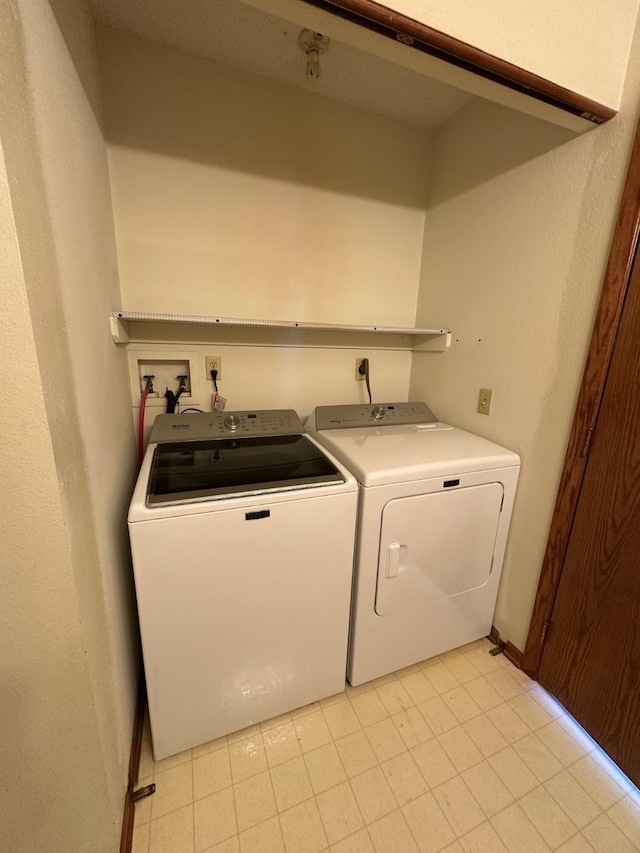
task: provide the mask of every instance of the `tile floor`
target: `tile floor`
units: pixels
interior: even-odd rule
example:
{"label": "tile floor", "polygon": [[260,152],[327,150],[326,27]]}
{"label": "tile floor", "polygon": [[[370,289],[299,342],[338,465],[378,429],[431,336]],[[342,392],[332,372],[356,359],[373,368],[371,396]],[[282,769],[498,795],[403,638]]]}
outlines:
{"label": "tile floor", "polygon": [[137,804],[133,853],[436,853],[540,853],[551,850],[566,853],[629,853],[640,850],[640,794],[553,699],[501,656],[489,656],[489,641],[478,642],[356,688],[347,685],[344,693],[154,764],[147,735],[143,746],[139,785],[156,781],[156,795]]}

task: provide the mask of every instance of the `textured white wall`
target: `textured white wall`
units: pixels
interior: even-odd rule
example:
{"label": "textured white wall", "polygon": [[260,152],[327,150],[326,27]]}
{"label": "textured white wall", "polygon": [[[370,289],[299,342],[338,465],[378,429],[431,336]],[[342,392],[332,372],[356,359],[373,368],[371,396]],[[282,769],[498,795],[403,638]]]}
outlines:
{"label": "textured white wall", "polygon": [[20,406],[3,406],[0,415],[5,460],[0,498],[0,536],[2,543],[2,568],[0,582],[3,616],[0,622],[0,681],[2,697],[2,732],[0,758],[4,780],[0,790],[0,849],[20,853],[66,853],[73,850],[112,851],[116,840],[94,703],[72,567],[70,561],[70,531],[65,520],[32,327],[3,157],[0,151],[0,295],[6,320],[0,340],[0,358],[5,366],[20,365]]}
{"label": "textured white wall", "polygon": [[[3,35],[1,125],[18,240],[39,368],[43,410],[57,483],[58,516],[54,519],[65,539],[64,566],[50,565],[52,574],[63,573],[68,583],[59,600],[42,598],[42,616],[32,621],[32,641],[36,646],[46,640],[45,624],[63,613],[89,679],[90,694],[74,691],[62,676],[50,701],[78,703],[66,726],[51,719],[48,736],[66,745],[67,757],[61,760],[54,784],[61,789],[50,800],[63,799],[79,786],[87,791],[76,807],[52,809],[46,825],[23,823],[23,841],[6,848],[14,850],[114,850],[120,832],[132,727],[138,652],[133,625],[133,597],[124,518],[136,463],[128,413],[128,384],[125,357],[110,340],[107,316],[119,296],[106,150],[100,127],[91,19],[83,0],[14,0],[0,5]],[[22,453],[35,458],[24,470],[23,489],[37,505],[42,489],[36,445],[26,429]],[[57,667],[70,667],[72,660],[56,660],[53,643],[50,661],[35,661],[30,677],[49,683]],[[34,753],[25,764],[35,789],[43,784]],[[22,750],[29,741],[20,730],[6,736]],[[22,547],[30,548],[30,537],[25,535]]]}
{"label": "textured white wall", "polygon": [[538,0],[534,3],[510,0],[482,0],[472,3],[461,0],[450,0],[446,4],[436,0],[385,0],[384,5],[561,85],[615,108],[619,106],[638,7],[638,0],[618,0],[614,3],[604,3],[600,0],[569,0],[559,3],[554,0]]}
{"label": "textured white wall", "polygon": [[[437,315],[454,330],[451,351],[435,357],[414,355],[410,396],[429,400],[440,418],[492,439],[522,454],[523,464],[495,620],[505,638],[524,648],[558,482],[636,121],[640,97],[639,43],[636,37],[621,113],[614,121],[577,139],[562,137],[562,131],[489,104],[474,103],[453,118],[436,139],[432,206],[427,215],[418,323]],[[495,389],[490,417],[475,413],[480,386]]]}
{"label": "textured white wall", "polygon": [[429,136],[423,131],[273,81],[104,27],[100,29],[99,47],[104,86],[118,252],[124,305],[131,310],[336,322],[412,325],[415,312],[424,218]]}

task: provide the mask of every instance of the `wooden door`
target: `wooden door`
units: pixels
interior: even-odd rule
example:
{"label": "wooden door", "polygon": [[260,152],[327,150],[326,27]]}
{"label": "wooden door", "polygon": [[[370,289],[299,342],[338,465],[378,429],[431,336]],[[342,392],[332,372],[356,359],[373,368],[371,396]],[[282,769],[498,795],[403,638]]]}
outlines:
{"label": "wooden door", "polygon": [[541,659],[538,679],[570,712],[634,782],[640,785],[640,260],[636,255],[600,409],[591,441],[588,460]]}

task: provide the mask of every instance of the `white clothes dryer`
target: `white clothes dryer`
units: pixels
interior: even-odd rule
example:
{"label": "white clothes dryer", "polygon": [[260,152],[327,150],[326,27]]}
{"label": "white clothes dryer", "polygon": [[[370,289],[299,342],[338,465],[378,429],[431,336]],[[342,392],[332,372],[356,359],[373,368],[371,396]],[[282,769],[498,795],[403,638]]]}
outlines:
{"label": "white clothes dryer", "polygon": [[520,466],[519,455],[473,434],[437,421],[425,402],[316,407],[305,428],[354,474],[360,485],[359,506],[348,669],[348,680],[355,686],[488,635],[491,628]]}
{"label": "white clothes dryer", "polygon": [[293,410],[161,415],[156,419],[130,507],[128,519],[155,760],[292,710],[343,690],[345,681],[358,486],[354,478],[304,431],[301,421]]}

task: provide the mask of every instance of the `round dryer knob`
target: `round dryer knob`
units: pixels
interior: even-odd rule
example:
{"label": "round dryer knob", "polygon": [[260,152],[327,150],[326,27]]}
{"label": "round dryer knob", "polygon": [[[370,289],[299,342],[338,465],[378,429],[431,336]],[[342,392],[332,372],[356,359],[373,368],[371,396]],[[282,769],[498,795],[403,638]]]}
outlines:
{"label": "round dryer knob", "polygon": [[240,419],[237,415],[233,414],[229,414],[224,420],[224,426],[230,430],[235,431],[240,425]]}
{"label": "round dryer knob", "polygon": [[372,415],[375,420],[379,419],[383,417],[385,413],[385,406],[375,406],[372,410]]}

